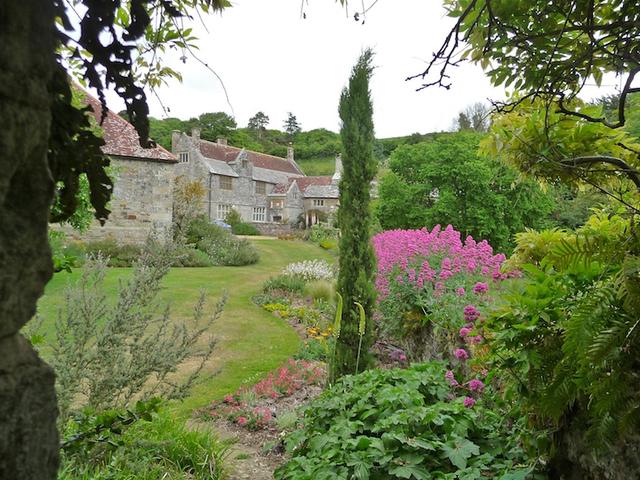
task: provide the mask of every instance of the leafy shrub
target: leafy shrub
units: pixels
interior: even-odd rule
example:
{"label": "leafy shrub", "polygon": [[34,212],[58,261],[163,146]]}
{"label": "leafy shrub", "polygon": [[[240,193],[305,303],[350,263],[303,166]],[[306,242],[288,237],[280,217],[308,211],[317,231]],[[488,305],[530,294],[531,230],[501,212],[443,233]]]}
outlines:
{"label": "leafy shrub", "polygon": [[306,282],[317,280],[330,280],[335,276],[332,267],[324,260],[315,259],[317,260],[307,260],[289,264],[282,272],[283,275],[296,277],[300,278]]}
{"label": "leafy shrub", "polygon": [[[222,480],[228,477],[225,465],[229,450],[228,444],[220,441],[209,433],[190,429],[167,413],[161,412],[136,423],[122,427],[113,436],[113,432],[96,442],[83,442],[87,448],[75,449],[63,448],[61,471],[59,473],[59,480],[182,480],[186,478],[194,480]],[[78,431],[78,424],[68,426],[66,433],[66,438],[89,431],[89,427],[111,422],[115,417],[130,418],[129,412],[121,411],[114,411],[96,415],[85,415],[80,421],[84,430]],[[92,434],[90,439],[96,439],[100,435]]]}
{"label": "leafy shrub", "polygon": [[296,359],[310,361],[317,361],[328,362],[330,349],[332,348],[328,341],[322,340],[315,338],[308,338],[303,344],[300,350],[294,357]]}
{"label": "leafy shrub", "polygon": [[306,296],[310,297],[314,300],[319,300],[328,302],[332,302],[333,300],[335,288],[333,284],[326,280],[317,280],[308,283],[305,288],[304,293]]}
{"label": "leafy shrub", "polygon": [[376,479],[399,478],[432,479],[493,478],[502,480],[524,478],[532,469],[517,442],[518,438],[508,427],[502,415],[477,405],[473,408],[464,407],[462,398],[449,400],[450,391],[446,380],[444,367],[439,362],[414,366],[405,370],[370,370],[356,376],[345,376],[304,410],[300,428],[287,438],[287,447],[292,456],[290,461],[275,471],[275,478],[279,480],[289,479],[304,480],[366,478]]}
{"label": "leafy shrub", "polygon": [[279,275],[271,278],[266,281],[263,286],[263,292],[282,291],[293,293],[302,294],[305,288],[306,282],[302,279],[298,277],[287,275]]}
{"label": "leafy shrub", "polygon": [[[209,332],[214,321],[220,316],[226,299],[222,297],[211,314],[205,312],[205,298],[202,294],[195,309],[192,323],[177,323],[171,318],[169,310],[158,301],[161,284],[174,258],[173,246],[150,244],[135,265],[131,278],[121,283],[114,302],[108,301],[104,282],[106,271],[104,260],[100,257],[88,261],[78,282],[68,287],[65,293],[65,305],[60,311],[55,325],[56,339],[52,346],[51,364],[57,373],[57,389],[62,425],[73,410],[89,407],[98,410],[127,407],[132,400],[159,395],[169,398],[182,396],[189,389],[203,365],[212,354],[215,343]],[[194,367],[182,381],[177,381],[171,374],[186,360],[195,360]]]}
{"label": "leafy shrub", "polygon": [[247,235],[249,236],[260,235],[260,231],[254,226],[250,224],[240,222],[232,225],[232,232],[237,235]]}
{"label": "leafy shrub", "polygon": [[222,238],[227,232],[222,228],[209,222],[205,217],[200,216],[189,223],[186,233],[186,242],[189,244],[196,245],[200,242],[206,239],[215,239]]}
{"label": "leafy shrub", "polygon": [[537,265],[524,265],[524,278],[512,286],[499,308],[487,319],[486,328],[491,332],[490,351],[497,367],[510,374],[504,377],[505,393],[509,396],[518,395],[516,407],[521,415],[532,419],[542,437],[553,424],[556,446],[548,451],[556,465],[568,464],[581,469],[580,478],[636,478],[638,474],[622,471],[625,467],[635,468],[628,459],[638,445],[640,381],[637,374],[640,351],[640,332],[638,328],[640,283],[637,273],[640,269],[637,235],[628,217],[601,213],[591,217],[584,226],[573,232],[566,232],[550,245],[548,232],[527,232],[526,244],[544,245],[544,256]]}
{"label": "leafy shrub", "polygon": [[309,241],[313,242],[318,244],[324,240],[331,240],[338,241],[340,230],[320,223],[312,226],[309,231],[308,236]]}
{"label": "leafy shrub", "polygon": [[209,223],[205,218],[201,217],[191,222],[187,231],[187,242],[196,245],[197,249],[207,253],[214,265],[239,266],[253,264],[259,260],[259,254],[253,245],[245,239],[239,239],[226,230],[216,225]]}
{"label": "leafy shrub", "polygon": [[100,256],[107,259],[107,266],[112,267],[131,267],[140,258],[143,246],[135,244],[119,244],[115,239],[106,239],[97,241],[87,242],[84,247],[86,257],[93,257]]}
{"label": "leafy shrub", "polygon": [[224,221],[229,225],[234,226],[242,223],[242,219],[240,213],[235,209],[231,209],[227,215],[225,216]]}
{"label": "leafy shrub", "polygon": [[338,244],[336,240],[330,239],[324,239],[319,242],[319,246],[324,249],[327,250],[333,250],[337,248]]}
{"label": "leafy shrub", "polygon": [[228,236],[221,237],[218,241],[209,239],[204,240],[198,243],[198,248],[207,253],[215,265],[230,266],[243,266],[257,263],[259,260],[259,254],[253,245],[245,239],[239,239],[226,232]]}
{"label": "leafy shrub", "polygon": [[72,268],[78,266],[79,262],[79,258],[68,247],[65,243],[65,233],[52,230],[49,230],[48,235],[50,248],[52,253],[53,266],[55,272],[64,271],[70,272]]}
{"label": "leafy shrub", "polygon": [[176,250],[176,255],[172,264],[173,267],[209,267],[213,265],[211,258],[203,251],[187,246],[183,246]]}

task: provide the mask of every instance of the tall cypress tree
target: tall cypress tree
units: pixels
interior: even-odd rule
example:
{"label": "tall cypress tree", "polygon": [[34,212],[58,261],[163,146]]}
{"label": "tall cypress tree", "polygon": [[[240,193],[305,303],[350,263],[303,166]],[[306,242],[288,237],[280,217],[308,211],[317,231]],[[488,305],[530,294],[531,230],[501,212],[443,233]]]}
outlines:
{"label": "tall cypress tree", "polygon": [[[338,213],[338,223],[341,231],[340,246],[340,267],[337,287],[343,298],[343,307],[340,333],[337,340],[332,369],[333,378],[355,373],[357,362],[359,372],[371,365],[371,357],[368,352],[373,340],[373,326],[371,318],[375,300],[374,278],[375,270],[375,259],[369,235],[370,219],[370,186],[377,169],[373,154],[374,132],[372,115],[373,111],[368,82],[372,73],[372,50],[366,50],[355,65],[347,87],[342,92],[339,107],[339,113],[342,123],[341,131],[343,172],[340,184],[340,207]],[[360,314],[355,302],[362,304],[367,321],[365,331],[361,340],[359,332]],[[362,350],[358,359],[359,345]]]}

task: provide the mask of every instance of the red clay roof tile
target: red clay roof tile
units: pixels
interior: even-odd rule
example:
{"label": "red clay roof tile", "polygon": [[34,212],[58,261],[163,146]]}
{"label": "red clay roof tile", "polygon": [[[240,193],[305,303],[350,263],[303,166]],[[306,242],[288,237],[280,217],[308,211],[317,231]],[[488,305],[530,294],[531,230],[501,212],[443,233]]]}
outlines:
{"label": "red clay roof tile", "polygon": [[[177,162],[176,156],[159,145],[152,148],[144,148],[140,146],[139,137],[134,127],[127,121],[112,111],[107,109],[107,114],[105,119],[101,126],[103,133],[103,137],[106,143],[102,148],[103,153],[108,155],[130,157],[135,159],[168,162],[173,163]],[[86,95],[85,102],[92,107],[96,120],[100,123],[102,108],[100,102],[94,97],[86,92],[82,92]]]}
{"label": "red clay roof tile", "polygon": [[[304,175],[294,163],[290,162],[286,159],[279,157],[262,153],[245,150],[249,161],[253,163],[254,166],[299,175]],[[204,157],[231,162],[235,160],[242,149],[228,145],[224,145],[204,140],[200,140],[200,150]]]}

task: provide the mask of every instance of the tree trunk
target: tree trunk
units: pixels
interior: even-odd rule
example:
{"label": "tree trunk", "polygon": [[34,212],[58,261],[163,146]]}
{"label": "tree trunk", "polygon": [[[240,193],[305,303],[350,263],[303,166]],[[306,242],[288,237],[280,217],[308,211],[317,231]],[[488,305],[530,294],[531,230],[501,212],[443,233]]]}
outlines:
{"label": "tree trunk", "polygon": [[49,82],[56,65],[54,55],[56,43],[53,5],[47,0],[1,0],[0,5],[0,478],[16,480],[56,479],[59,445],[56,424],[57,410],[52,369],[46,365],[19,332],[20,328],[34,316],[37,301],[52,273],[51,255],[47,239],[48,214],[53,194],[53,183],[47,163],[47,151],[51,116]]}

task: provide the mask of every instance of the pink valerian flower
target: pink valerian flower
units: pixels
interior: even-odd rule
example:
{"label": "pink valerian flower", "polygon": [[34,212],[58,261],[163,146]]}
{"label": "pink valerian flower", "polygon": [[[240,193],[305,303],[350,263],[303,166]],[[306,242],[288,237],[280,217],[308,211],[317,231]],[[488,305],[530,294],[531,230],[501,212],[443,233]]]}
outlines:
{"label": "pink valerian flower", "polygon": [[463,403],[466,408],[471,408],[476,404],[476,400],[473,398],[468,396],[464,398]]}
{"label": "pink valerian flower", "polygon": [[442,270],[439,275],[439,278],[442,280],[446,280],[453,276],[454,274],[452,271],[448,270]]}
{"label": "pink valerian flower", "polygon": [[465,289],[462,287],[460,287],[456,289],[456,294],[459,296],[464,296],[466,293]]}
{"label": "pink valerian flower", "polygon": [[453,371],[449,370],[448,370],[445,375],[445,377],[449,382],[451,386],[458,386],[459,384],[455,378],[454,375]]}
{"label": "pink valerian flower", "polygon": [[477,308],[473,305],[468,305],[464,307],[464,317],[467,322],[472,322],[479,318],[480,314],[480,313]]}
{"label": "pink valerian flower", "polygon": [[472,331],[472,328],[466,327],[462,327],[459,331],[459,335],[464,338],[465,337]]}
{"label": "pink valerian flower", "polygon": [[241,416],[237,418],[237,423],[240,425],[245,425],[248,421],[246,417],[242,416]]}
{"label": "pink valerian flower", "polygon": [[468,343],[473,345],[476,344],[482,343],[483,339],[484,338],[480,335],[476,335],[478,336],[469,336],[465,339]]}
{"label": "pink valerian flower", "polygon": [[226,395],[224,398],[224,402],[227,403],[234,403],[234,399],[232,395]]}
{"label": "pink valerian flower", "polygon": [[468,382],[468,386],[469,390],[474,391],[476,391],[480,393],[484,390],[485,386],[483,382],[481,380],[477,379],[473,379]]}
{"label": "pink valerian flower", "polygon": [[465,360],[469,358],[469,354],[468,353],[465,349],[459,348],[455,350],[454,354],[457,359],[461,360]]}
{"label": "pink valerian flower", "polygon": [[478,295],[484,293],[488,292],[488,284],[485,282],[478,282],[474,285],[473,289],[473,292]]}

